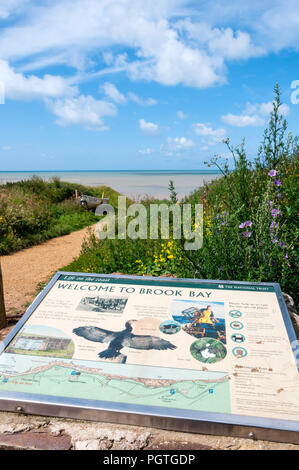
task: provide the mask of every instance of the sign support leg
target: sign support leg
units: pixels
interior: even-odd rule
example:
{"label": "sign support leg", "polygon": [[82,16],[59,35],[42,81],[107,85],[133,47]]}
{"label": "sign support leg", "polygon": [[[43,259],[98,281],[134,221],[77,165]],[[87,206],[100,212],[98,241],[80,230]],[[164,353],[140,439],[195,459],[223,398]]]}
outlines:
{"label": "sign support leg", "polygon": [[4,328],[6,325],[6,317],[4,299],[4,294],[3,283],[1,267],[1,261],[0,263],[0,329]]}

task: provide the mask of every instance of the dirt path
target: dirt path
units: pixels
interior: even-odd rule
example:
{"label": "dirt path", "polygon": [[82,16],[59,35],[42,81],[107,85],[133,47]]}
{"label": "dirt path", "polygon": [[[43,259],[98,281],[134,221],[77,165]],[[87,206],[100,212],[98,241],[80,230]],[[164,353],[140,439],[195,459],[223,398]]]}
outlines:
{"label": "dirt path", "polygon": [[8,316],[20,312],[24,312],[25,308],[24,306],[33,300],[36,294],[37,283],[47,281],[52,274],[64,266],[70,263],[73,259],[79,255],[82,243],[90,228],[85,228],[64,236],[52,239],[40,245],[34,246],[13,254],[1,257],[1,262],[4,286],[4,293],[6,309]]}

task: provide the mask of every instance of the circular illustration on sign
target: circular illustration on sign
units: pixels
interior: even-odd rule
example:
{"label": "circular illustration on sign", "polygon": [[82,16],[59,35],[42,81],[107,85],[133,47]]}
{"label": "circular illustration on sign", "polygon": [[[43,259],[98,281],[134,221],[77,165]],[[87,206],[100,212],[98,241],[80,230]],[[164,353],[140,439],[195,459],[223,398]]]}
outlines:
{"label": "circular illustration on sign", "polygon": [[229,315],[234,318],[239,318],[243,315],[242,314],[240,311],[236,310],[231,310],[230,312],[229,310]]}
{"label": "circular illustration on sign", "polygon": [[160,324],[159,328],[162,333],[167,334],[174,334],[178,333],[181,329],[181,325],[177,322],[175,322],[170,320],[168,321],[164,321],[164,322]]}
{"label": "circular illustration on sign", "polygon": [[193,357],[197,360],[201,362],[208,363],[215,363],[220,361],[224,359],[227,355],[227,351],[224,345],[219,341],[213,338],[203,338],[193,342],[190,348],[190,351]]}
{"label": "circular illustration on sign", "polygon": [[245,340],[245,336],[240,333],[234,333],[231,337],[232,341],[236,342],[237,343],[243,343]]}
{"label": "circular illustration on sign", "polygon": [[235,321],[230,323],[231,328],[237,330],[241,330],[243,328],[243,324],[242,323],[238,321]]}
{"label": "circular illustration on sign", "polygon": [[232,352],[235,357],[240,358],[247,356],[247,350],[245,348],[241,347],[237,346],[239,347],[235,347],[232,351]]}

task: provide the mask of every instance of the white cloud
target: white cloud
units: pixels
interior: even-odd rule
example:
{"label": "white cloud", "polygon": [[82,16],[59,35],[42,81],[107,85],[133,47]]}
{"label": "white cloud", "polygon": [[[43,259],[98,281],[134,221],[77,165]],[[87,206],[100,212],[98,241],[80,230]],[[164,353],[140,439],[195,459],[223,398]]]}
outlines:
{"label": "white cloud", "polygon": [[[255,104],[247,103],[244,111],[239,115],[234,114],[230,113],[222,116],[222,120],[227,124],[238,127],[257,126],[262,126],[266,124],[266,119],[273,110],[273,102],[265,102],[267,103]],[[289,105],[283,104],[279,107],[279,112],[284,116],[288,115],[290,111]]]}
{"label": "white cloud", "polygon": [[196,135],[200,135],[203,139],[202,139],[204,144],[209,145],[215,145],[220,142],[226,137],[226,133],[225,129],[222,128],[214,129],[207,123],[196,123],[192,126]]}
{"label": "white cloud", "polygon": [[222,120],[227,124],[238,127],[255,126],[257,126],[264,125],[265,121],[260,116],[256,115],[234,115],[230,113],[229,114],[222,116]]}
{"label": "white cloud", "polygon": [[182,111],[180,109],[178,112],[177,110],[177,116],[182,120],[184,120],[189,116]]}
{"label": "white cloud", "polygon": [[57,125],[66,126],[79,124],[84,126],[85,128],[95,130],[107,130],[108,128],[103,121],[103,116],[114,116],[118,113],[114,104],[104,101],[96,100],[91,96],[79,95],[81,96],[63,99],[53,100],[47,100],[47,104],[49,108],[58,118],[56,121]]}
{"label": "white cloud", "polygon": [[144,134],[152,135],[155,136],[160,134],[159,126],[156,124],[151,122],[147,122],[143,119],[140,119],[139,122],[139,126],[141,130]]}
{"label": "white cloud", "polygon": [[0,9],[0,18],[5,19],[9,17],[9,16],[18,12],[20,7],[24,7],[28,2],[28,0],[1,0]]}
{"label": "white cloud", "polygon": [[[109,0],[66,0],[38,3],[28,0],[29,4],[24,18],[4,30],[0,37],[0,57],[7,60],[30,60],[35,68],[56,62],[81,69],[85,66],[87,70],[84,79],[88,76],[88,62],[85,58],[101,51],[106,65],[113,71],[126,71],[131,79],[155,81],[167,85],[182,84],[201,88],[225,82],[225,60],[248,57],[259,54],[259,50],[253,46],[249,32],[235,31],[231,28],[217,29],[203,23],[193,23],[189,20],[176,23],[172,20],[180,16],[192,16],[193,11],[187,9],[188,0],[162,0],[154,5],[150,1],[142,2],[135,0],[120,0],[116,3]],[[130,58],[123,50],[115,57],[112,52],[116,48],[131,51]],[[198,12],[206,8],[200,5]],[[106,73],[103,68],[99,73]],[[91,76],[96,72],[92,71]]]}
{"label": "white cloud", "polygon": [[166,144],[161,144],[160,147],[160,151],[163,155],[168,157],[171,156],[182,156],[187,154],[188,156],[188,151],[190,151],[194,146],[194,142],[190,139],[185,138],[187,137],[177,137],[173,138],[171,137],[167,137],[166,142]]}
{"label": "white cloud", "polygon": [[188,18],[177,23],[178,29],[186,33],[189,39],[191,39],[195,41],[197,45],[202,47],[209,51],[210,54],[218,56],[222,58],[231,60],[236,59],[246,59],[253,56],[258,56],[264,53],[264,49],[253,44],[250,36],[247,32],[243,32],[239,30],[235,31],[231,27],[223,28],[212,28],[211,25],[205,22],[193,22]]}
{"label": "white cloud", "polygon": [[119,91],[114,84],[107,82],[102,86],[102,87],[104,91],[105,95],[113,101],[119,104],[125,104],[127,101],[126,97],[120,92]]}
{"label": "white cloud", "polygon": [[[226,76],[226,62],[234,60],[245,59],[283,48],[292,48],[299,49],[299,13],[297,0],[266,0],[262,3],[255,0],[248,2],[217,0],[210,2],[198,2],[192,6],[188,0],[161,0],[157,2],[134,0],[119,0],[115,2],[108,0],[58,0],[43,2],[31,0],[1,0],[0,15],[3,19],[13,14],[15,21],[2,30],[0,37],[0,58],[11,61],[19,60],[28,62],[21,65],[29,70],[31,66],[36,68],[58,63],[85,70],[84,79],[90,74],[92,78],[96,72],[90,65],[90,59],[100,52],[109,71],[124,71],[133,79],[153,80],[166,85],[182,84],[202,88],[225,82]],[[121,52],[114,56],[113,52],[116,48]],[[106,74],[105,69],[98,70],[98,73]],[[126,55],[126,50],[130,50],[130,55]]]}
{"label": "white cloud", "polygon": [[49,97],[53,98],[68,95],[72,95],[77,92],[77,88],[68,84],[68,81],[64,78],[60,76],[49,75],[47,74],[40,78],[34,75],[25,75],[21,73],[17,73],[6,61],[0,59],[0,76],[5,88],[5,97],[10,99],[23,100],[39,99]]}
{"label": "white cloud", "polygon": [[178,151],[192,148],[194,145],[193,141],[184,137],[177,137],[173,138],[169,137],[167,138],[168,146],[174,150]]}
{"label": "white cloud", "polygon": [[[83,0],[56,0],[41,2],[34,0],[1,0],[0,13],[4,26],[0,34],[0,77],[5,83],[7,99],[50,99],[48,106],[58,117],[58,122],[64,123],[73,121],[67,116],[71,109],[83,108],[87,118],[73,118],[78,122],[91,122],[91,128],[106,128],[101,117],[117,111],[108,101],[95,100],[93,104],[80,94],[78,87],[81,82],[108,74],[125,73],[132,80],[154,81],[164,85],[181,85],[202,88],[225,83],[228,63],[234,60],[246,59],[282,49],[299,49],[299,19],[298,0],[271,0],[246,2],[221,0],[191,4],[188,0],[162,0],[158,2],[134,0]],[[244,111],[240,114],[227,114],[221,118],[233,126],[261,125],[268,112],[269,103],[264,103],[249,112]],[[142,98],[131,92],[124,94],[108,81],[104,86],[105,95],[115,103],[122,104],[130,100],[142,106],[152,106],[158,102],[152,98]],[[198,123],[194,129],[202,137],[204,145],[213,145],[223,138],[224,129],[213,129],[209,125]],[[26,74],[31,70],[39,70],[56,64],[69,66],[77,71],[69,78],[48,74],[42,75]],[[143,132],[154,135],[160,132],[158,126],[143,120]],[[285,116],[290,110],[285,104],[281,109]],[[178,111],[178,117],[184,120],[184,111]]]}
{"label": "white cloud", "polygon": [[7,145],[3,146],[2,147],[3,152],[4,151],[8,151],[12,149],[12,147]]}
{"label": "white cloud", "polygon": [[134,93],[129,91],[127,95],[130,100],[142,106],[152,106],[157,104],[157,101],[152,98],[150,98],[144,99],[138,96]]}
{"label": "white cloud", "polygon": [[[268,103],[263,103],[260,105],[259,106],[259,110],[261,114],[266,116],[270,114],[273,110],[273,102],[266,102]],[[287,116],[289,114],[290,110],[289,106],[283,103],[279,108],[279,113],[283,115],[283,116]]]}
{"label": "white cloud", "polygon": [[137,152],[140,153],[142,155],[149,155],[153,153],[153,149],[149,148],[145,148],[147,149],[141,149]]}

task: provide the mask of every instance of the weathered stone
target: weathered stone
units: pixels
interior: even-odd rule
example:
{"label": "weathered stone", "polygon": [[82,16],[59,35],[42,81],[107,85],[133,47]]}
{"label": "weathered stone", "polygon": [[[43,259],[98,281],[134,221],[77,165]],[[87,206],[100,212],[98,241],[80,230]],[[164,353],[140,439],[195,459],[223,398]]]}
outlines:
{"label": "weathered stone", "polygon": [[176,450],[180,451],[187,450],[217,450],[217,448],[206,445],[200,444],[200,443],[184,441],[161,441],[161,439],[155,439],[144,449],[147,450]]}
{"label": "weathered stone", "polygon": [[40,450],[69,450],[71,447],[71,437],[67,435],[56,436],[50,433],[44,432],[36,432],[28,431],[30,432],[10,433],[0,435],[0,448],[9,449],[17,449]]}
{"label": "weathered stone", "polygon": [[76,441],[74,446],[74,450],[108,450],[112,447],[112,442],[108,440],[98,440],[96,439],[94,440]]}
{"label": "weathered stone", "polygon": [[114,450],[118,449],[131,450],[172,450],[185,450],[224,449],[229,450],[242,449],[259,449],[268,450],[272,449],[287,450],[299,450],[299,445],[287,444],[263,441],[254,441],[250,439],[177,432],[143,427],[66,419],[26,415],[9,412],[0,412],[0,449],[63,449],[86,450],[90,449],[101,450]]}

